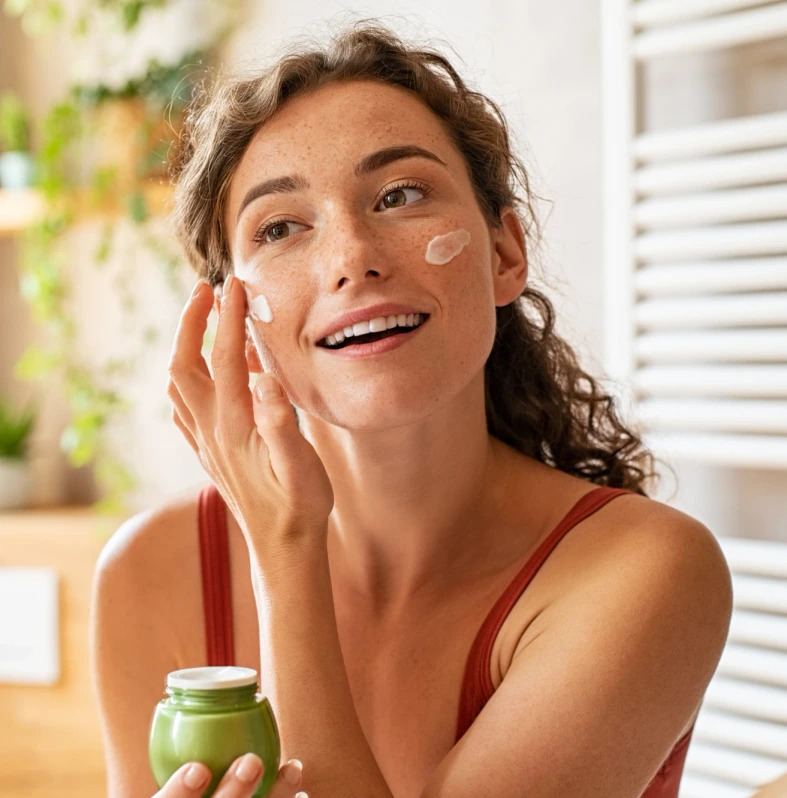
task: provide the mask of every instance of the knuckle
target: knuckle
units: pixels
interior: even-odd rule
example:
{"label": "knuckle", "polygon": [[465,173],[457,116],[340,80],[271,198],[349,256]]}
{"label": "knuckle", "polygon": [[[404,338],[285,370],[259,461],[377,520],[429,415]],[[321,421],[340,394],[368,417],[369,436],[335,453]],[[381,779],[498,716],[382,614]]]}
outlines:
{"label": "knuckle", "polygon": [[210,357],[211,357],[211,363],[221,365],[225,362],[229,356],[229,353],[224,343],[220,342],[214,342]]}
{"label": "knuckle", "polygon": [[183,374],[183,369],[182,365],[179,360],[174,358],[169,361],[167,368],[168,373],[173,381],[177,381],[177,379],[181,378]]}
{"label": "knuckle", "polygon": [[290,421],[292,417],[292,413],[290,409],[284,407],[278,406],[269,409],[260,415],[258,422],[263,428],[273,430],[285,427]]}

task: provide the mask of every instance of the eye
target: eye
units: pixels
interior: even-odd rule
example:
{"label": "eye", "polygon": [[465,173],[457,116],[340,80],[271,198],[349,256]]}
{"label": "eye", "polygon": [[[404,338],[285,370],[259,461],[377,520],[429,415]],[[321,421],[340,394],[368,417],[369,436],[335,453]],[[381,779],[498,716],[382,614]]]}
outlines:
{"label": "eye", "polygon": [[[253,242],[265,244],[275,243],[289,236],[287,235],[279,235],[277,231],[286,230],[293,224],[297,226],[306,227],[306,225],[301,225],[286,219],[276,219],[267,223],[257,230],[253,238]],[[273,232],[275,236],[274,240],[268,240],[267,237],[268,232]]]}
{"label": "eye", "polygon": [[384,202],[392,197],[397,199],[392,200],[394,204],[385,206],[391,208],[401,207],[412,202],[405,200],[405,191],[408,189],[414,190],[426,196],[430,193],[431,188],[424,184],[416,181],[412,181],[399,184],[386,189],[384,194],[379,202]]}

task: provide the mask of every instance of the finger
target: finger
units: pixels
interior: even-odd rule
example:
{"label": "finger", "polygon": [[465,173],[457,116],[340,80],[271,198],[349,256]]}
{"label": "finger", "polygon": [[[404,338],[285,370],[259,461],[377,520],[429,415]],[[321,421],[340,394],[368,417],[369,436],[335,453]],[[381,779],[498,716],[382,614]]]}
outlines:
{"label": "finger", "polygon": [[276,781],[265,798],[294,798],[295,793],[301,785],[303,769],[302,763],[296,759],[292,759],[280,767]]}
{"label": "finger", "polygon": [[258,375],[254,388],[253,407],[253,415],[256,428],[266,445],[272,470],[280,484],[288,489],[297,481],[298,475],[304,473],[303,469],[312,465],[310,454],[307,450],[311,446],[306,441],[298,426],[295,414],[286,393],[277,378],[271,374],[263,372]]}
{"label": "finger", "polygon": [[191,798],[195,796],[201,796],[212,775],[210,769],[202,763],[196,762],[190,762],[178,769],[167,781],[160,791],[156,794],[156,798]]}
{"label": "finger", "polygon": [[196,433],[196,427],[194,418],[184,401],[180,392],[176,384],[170,378],[167,388],[167,396],[169,397],[181,419],[189,430],[194,434]]}
{"label": "finger", "polygon": [[224,287],[215,339],[211,355],[211,363],[215,388],[217,421],[218,427],[227,433],[245,436],[253,426],[253,415],[251,395],[249,389],[249,372],[245,356],[246,336],[245,318],[246,314],[246,296],[239,279],[228,274]]}
{"label": "finger", "polygon": [[185,404],[197,422],[195,407],[204,410],[206,401],[212,403],[213,381],[206,362],[201,352],[207,325],[207,320],[212,304],[210,300],[212,293],[204,281],[199,281],[194,290],[182,313],[175,336],[173,348],[168,366],[168,372],[172,381],[176,385]]}
{"label": "finger", "polygon": [[233,762],[222,778],[216,790],[213,794],[213,798],[250,798],[256,789],[263,775],[263,762],[256,754],[247,753]]}
{"label": "finger", "polygon": [[200,456],[200,449],[193,436],[182,420],[177,409],[173,407],[172,418],[177,427],[180,429],[187,442],[197,455]]}

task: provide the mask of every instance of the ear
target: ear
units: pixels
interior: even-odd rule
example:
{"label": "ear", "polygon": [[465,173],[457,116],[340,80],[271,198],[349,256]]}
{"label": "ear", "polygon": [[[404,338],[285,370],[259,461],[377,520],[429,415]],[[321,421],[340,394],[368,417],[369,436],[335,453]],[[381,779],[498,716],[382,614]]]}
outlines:
{"label": "ear", "polygon": [[500,215],[501,223],[499,228],[491,228],[492,242],[494,248],[493,263],[493,281],[496,306],[502,307],[508,305],[520,296],[526,284],[528,269],[528,262],[525,236],[517,214],[511,206],[503,206]]}

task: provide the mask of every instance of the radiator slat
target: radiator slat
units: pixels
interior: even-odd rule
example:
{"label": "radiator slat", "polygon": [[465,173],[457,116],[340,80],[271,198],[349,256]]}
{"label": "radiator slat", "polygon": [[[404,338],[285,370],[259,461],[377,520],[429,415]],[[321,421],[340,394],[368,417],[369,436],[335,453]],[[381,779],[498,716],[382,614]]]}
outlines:
{"label": "radiator slat", "polygon": [[787,145],[787,112],[778,112],[711,122],[685,128],[640,134],[633,139],[633,157],[639,163],[649,163],[698,157]]}
{"label": "radiator slat", "polygon": [[718,430],[727,432],[770,433],[787,434],[787,401],[684,399],[644,399],[638,404],[637,415],[647,426],[673,430]]}
{"label": "radiator slat", "polygon": [[655,429],[646,429],[643,433],[643,439],[648,447],[664,456],[681,459],[686,461],[729,467],[784,470],[787,466],[787,436],[766,435],[714,433],[703,434],[673,433]]}
{"label": "radiator slat", "polygon": [[775,328],[764,329],[689,331],[685,330],[644,333],[638,336],[635,348],[635,355],[639,363],[679,363],[689,361],[722,362],[727,361],[769,362],[774,361],[787,361],[787,330]]}
{"label": "radiator slat", "polygon": [[738,751],[699,742],[689,747],[685,767],[692,772],[724,779],[740,785],[754,788],[780,777],[787,769],[787,760]]}
{"label": "radiator slat", "polygon": [[787,325],[787,292],[770,292],[759,294],[729,295],[716,295],[704,297],[670,297],[644,300],[636,304],[634,311],[636,326],[641,330],[654,329],[659,330],[675,328],[725,327]]}
{"label": "radiator slat", "polygon": [[654,27],[669,24],[673,24],[696,18],[755,7],[763,4],[763,0],[642,0],[634,3],[632,7],[631,18],[634,24],[640,27]]}
{"label": "radiator slat", "polygon": [[684,772],[679,789],[679,798],[751,798],[755,791],[749,788],[738,785],[732,785],[728,782],[723,782],[716,779]]}
{"label": "radiator slat", "polygon": [[674,26],[662,29],[650,30],[634,36],[633,43],[634,56],[641,60],[686,51],[698,52],[748,44],[772,39],[787,35],[787,7],[780,4]]}
{"label": "radiator slat", "polygon": [[787,623],[783,617],[758,613],[736,608],[732,615],[728,637],[728,643],[747,644],[781,650],[787,652]]}
{"label": "radiator slat", "polygon": [[723,365],[701,366],[676,365],[672,366],[647,366],[638,370],[634,382],[635,387],[644,395],[694,396],[701,395],[709,397],[719,396],[765,398],[778,398],[787,397],[787,365]]}
{"label": "radiator slat", "polygon": [[701,227],[640,234],[634,241],[634,255],[638,262],[672,261],[696,258],[730,258],[787,254],[787,221],[772,221],[758,223]]}
{"label": "radiator slat", "polygon": [[680,162],[641,167],[635,171],[633,178],[635,192],[640,196],[677,194],[714,189],[729,188],[781,182],[787,180],[787,148],[782,148],[693,159]]}
{"label": "radiator slat", "polygon": [[781,257],[709,261],[705,260],[642,265],[634,273],[634,287],[639,296],[662,296],[686,294],[710,294],[787,289],[787,258]]}
{"label": "radiator slat", "polygon": [[787,218],[787,185],[779,184],[771,186],[692,194],[673,197],[644,200],[634,206],[634,222],[640,229],[679,228],[695,225],[715,224]]}

